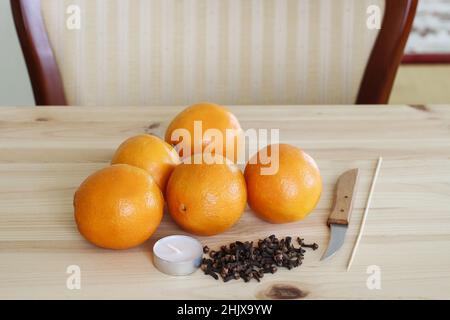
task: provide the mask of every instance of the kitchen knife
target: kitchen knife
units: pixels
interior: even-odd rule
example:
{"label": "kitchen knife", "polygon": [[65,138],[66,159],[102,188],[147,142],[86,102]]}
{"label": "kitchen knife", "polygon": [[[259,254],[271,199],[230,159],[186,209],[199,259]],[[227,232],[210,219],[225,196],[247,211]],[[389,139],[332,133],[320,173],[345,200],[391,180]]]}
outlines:
{"label": "kitchen knife", "polygon": [[321,259],[324,260],[331,257],[340,249],[344,242],[353,207],[353,203],[355,198],[359,173],[359,169],[352,169],[342,174],[339,178],[336,187],[336,191],[333,208],[327,223],[331,230],[331,233],[328,247]]}

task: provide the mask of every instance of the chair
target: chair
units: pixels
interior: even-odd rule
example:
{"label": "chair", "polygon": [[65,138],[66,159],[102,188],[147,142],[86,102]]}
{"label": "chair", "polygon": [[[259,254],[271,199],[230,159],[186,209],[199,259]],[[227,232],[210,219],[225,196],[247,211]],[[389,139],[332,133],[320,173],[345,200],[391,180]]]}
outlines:
{"label": "chair", "polygon": [[[194,102],[208,100],[227,105],[250,104],[387,104],[389,96],[411,27],[418,0],[155,0],[11,0],[13,15],[30,76],[37,105],[186,105]],[[368,5],[376,5],[381,9],[382,25],[380,30],[366,28]],[[67,19],[77,12],[80,8],[81,29],[66,28]]]}

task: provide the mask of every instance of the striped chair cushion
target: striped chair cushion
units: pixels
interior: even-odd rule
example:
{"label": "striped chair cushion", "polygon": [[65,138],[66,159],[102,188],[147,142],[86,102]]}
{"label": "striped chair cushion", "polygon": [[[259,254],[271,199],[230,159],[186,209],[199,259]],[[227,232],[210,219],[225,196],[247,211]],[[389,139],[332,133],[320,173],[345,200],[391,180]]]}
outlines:
{"label": "striped chair cushion", "polygon": [[[200,101],[212,101],[226,105],[243,104],[347,104],[355,102],[361,80],[378,32],[367,28],[367,7],[376,3],[384,13],[385,0],[42,0],[43,16],[62,76],[68,102],[75,105],[185,105]],[[81,10],[81,28],[75,31],[66,27],[67,7],[75,3]]]}

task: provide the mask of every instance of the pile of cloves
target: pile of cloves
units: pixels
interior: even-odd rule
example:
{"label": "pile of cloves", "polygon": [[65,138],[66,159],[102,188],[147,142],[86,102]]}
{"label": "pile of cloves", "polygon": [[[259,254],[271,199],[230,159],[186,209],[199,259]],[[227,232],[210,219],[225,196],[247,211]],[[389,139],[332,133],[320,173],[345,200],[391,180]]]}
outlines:
{"label": "pile of cloves", "polygon": [[300,266],[304,258],[305,248],[309,248],[313,250],[317,250],[319,246],[315,243],[311,244],[305,244],[303,239],[297,238],[298,247],[296,248],[292,242],[292,237],[287,237],[279,239],[272,235],[264,239],[259,240],[255,246],[253,242],[245,242],[237,241],[226,246],[222,246],[219,251],[214,251],[205,246],[203,250],[205,254],[209,254],[209,258],[203,258],[201,266],[202,271],[217,280],[221,277],[224,282],[241,279],[247,283],[252,279],[259,281],[267,273],[276,273],[279,267],[283,267],[290,270]]}

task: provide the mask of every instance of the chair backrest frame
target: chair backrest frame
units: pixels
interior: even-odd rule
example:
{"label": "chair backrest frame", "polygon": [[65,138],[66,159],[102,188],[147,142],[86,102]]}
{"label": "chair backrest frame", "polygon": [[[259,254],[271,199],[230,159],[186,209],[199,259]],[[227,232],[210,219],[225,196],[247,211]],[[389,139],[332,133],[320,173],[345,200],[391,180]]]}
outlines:
{"label": "chair backrest frame", "polygon": [[[387,104],[394,82],[398,68],[401,62],[408,37],[411,30],[417,6],[419,0],[386,0],[385,13],[381,28],[367,64],[360,86],[355,104]],[[16,28],[26,63],[34,94],[36,104],[44,106],[55,105],[67,105],[63,82],[45,27],[41,11],[41,0],[10,0]]]}
{"label": "chair backrest frame", "polygon": [[360,87],[356,103],[359,104],[387,104],[388,102],[398,69],[403,57],[405,48],[413,23],[418,3],[418,0],[386,0],[386,5],[384,19],[382,24],[382,28],[375,43],[364,74]]}
{"label": "chair backrest frame", "polygon": [[36,104],[44,106],[57,105],[67,105],[67,101],[65,96],[63,82],[48,37],[41,12],[41,0],[11,0],[11,5],[14,21],[21,46],[27,67],[33,91]]}

